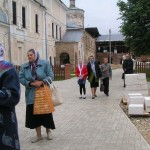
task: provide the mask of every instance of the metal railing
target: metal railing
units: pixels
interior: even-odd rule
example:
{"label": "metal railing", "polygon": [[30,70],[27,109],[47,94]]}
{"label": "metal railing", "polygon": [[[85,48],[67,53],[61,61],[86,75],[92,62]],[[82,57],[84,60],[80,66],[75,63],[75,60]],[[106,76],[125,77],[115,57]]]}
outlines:
{"label": "metal railing", "polygon": [[[65,67],[64,67],[60,65],[53,65],[51,66],[54,74],[54,80],[64,80],[65,78]],[[14,67],[16,70],[19,75],[20,67],[20,66],[14,65]]]}
{"label": "metal railing", "polygon": [[136,73],[146,73],[146,75],[149,79],[150,77],[150,62],[136,62],[136,70],[135,68]]}

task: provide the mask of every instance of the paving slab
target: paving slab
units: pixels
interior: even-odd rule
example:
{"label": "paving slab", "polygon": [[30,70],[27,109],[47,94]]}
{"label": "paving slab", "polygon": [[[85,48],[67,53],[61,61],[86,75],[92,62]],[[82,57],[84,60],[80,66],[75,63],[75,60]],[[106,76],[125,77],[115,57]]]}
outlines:
{"label": "paving slab", "polygon": [[55,85],[58,86],[62,93],[64,102],[62,105],[56,107],[56,111],[53,113],[56,129],[52,131],[53,135],[53,140],[46,140],[46,133],[44,127],[42,127],[42,132],[44,139],[36,143],[31,143],[31,139],[35,136],[35,130],[32,130],[25,128],[25,108],[24,87],[22,87],[22,93],[20,103],[17,105],[16,110],[18,119],[20,142],[21,146],[21,150],[150,150],[150,147],[143,137],[138,131],[121,109],[119,105],[121,98],[123,95],[125,90],[123,86],[123,80],[121,79],[122,73],[122,69],[113,70],[113,76],[110,82],[110,96],[108,97],[104,94],[98,88],[97,93],[97,97],[93,101],[91,94],[90,88],[88,80],[86,84],[87,92],[87,99],[79,99],[79,89],[76,78],[71,79],[62,81],[54,81]]}

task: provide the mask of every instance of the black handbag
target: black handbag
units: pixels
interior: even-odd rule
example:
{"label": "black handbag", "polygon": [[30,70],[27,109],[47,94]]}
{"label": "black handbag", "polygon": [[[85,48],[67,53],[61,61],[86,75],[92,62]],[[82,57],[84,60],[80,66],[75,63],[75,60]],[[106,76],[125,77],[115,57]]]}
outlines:
{"label": "black handbag", "polygon": [[123,72],[122,75],[122,79],[124,79],[125,74]]}
{"label": "black handbag", "polygon": [[78,84],[85,84],[86,80],[82,79],[78,79]]}
{"label": "black handbag", "polygon": [[102,83],[100,86],[100,91],[103,92],[104,90],[104,85]]}

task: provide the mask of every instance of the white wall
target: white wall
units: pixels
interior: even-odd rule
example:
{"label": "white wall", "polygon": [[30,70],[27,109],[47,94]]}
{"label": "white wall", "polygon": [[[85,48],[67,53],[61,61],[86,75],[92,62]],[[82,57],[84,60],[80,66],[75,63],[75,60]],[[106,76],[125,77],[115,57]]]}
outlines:
{"label": "white wall", "polygon": [[[53,61],[56,55],[55,46],[55,42],[59,40],[60,40],[60,27],[61,29],[61,37],[63,36],[66,30],[66,15],[68,8],[58,0],[40,0],[39,2],[43,3],[44,6],[42,7],[37,3],[32,0],[13,0],[16,2],[17,6],[17,15],[16,13],[17,21],[17,25],[13,25],[12,22],[12,0],[9,0],[6,4],[8,8],[10,16],[9,15],[10,21],[11,26],[10,24],[11,45],[9,48],[11,51],[11,58],[12,62],[16,65],[20,65],[26,61],[27,61],[27,59],[26,54],[29,49],[33,48],[39,51],[40,55],[42,59],[46,59],[47,57],[48,61],[50,56],[51,56]],[[22,28],[22,7],[25,7],[26,11],[26,28]],[[35,14],[39,15],[38,16],[38,29],[39,29],[38,33],[35,32]],[[54,37],[52,37],[52,23],[54,23]],[[57,24],[58,32],[58,37],[56,40],[56,26]],[[4,32],[3,31],[3,28],[1,24],[0,26],[0,31]],[[1,1],[0,5],[2,6],[3,4]],[[45,26],[45,22],[46,24],[46,29]],[[9,33],[9,31],[6,32]]]}

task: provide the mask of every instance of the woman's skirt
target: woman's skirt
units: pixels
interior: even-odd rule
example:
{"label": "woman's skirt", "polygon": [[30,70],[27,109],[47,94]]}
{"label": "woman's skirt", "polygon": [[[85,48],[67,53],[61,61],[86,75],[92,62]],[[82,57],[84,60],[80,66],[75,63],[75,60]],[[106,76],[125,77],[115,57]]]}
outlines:
{"label": "woman's skirt", "polygon": [[36,128],[40,126],[44,126],[46,128],[51,129],[55,129],[55,125],[53,120],[53,116],[52,113],[48,114],[36,115],[33,114],[33,104],[29,105],[27,105],[26,108],[26,121],[25,126],[28,128],[32,129]]}
{"label": "woman's skirt", "polygon": [[99,80],[94,77],[91,83],[90,84],[91,88],[94,88],[99,87]]}

